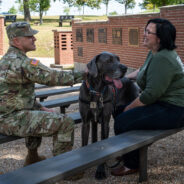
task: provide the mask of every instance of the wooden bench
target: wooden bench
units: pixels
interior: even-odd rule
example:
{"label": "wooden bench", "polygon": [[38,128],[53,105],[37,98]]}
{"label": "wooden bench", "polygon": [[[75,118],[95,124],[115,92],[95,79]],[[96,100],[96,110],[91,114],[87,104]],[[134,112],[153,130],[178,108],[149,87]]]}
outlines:
{"label": "wooden bench", "polygon": [[64,19],[65,20],[70,20],[70,25],[71,27],[72,20],[74,17],[74,15],[61,15],[59,18],[59,27],[62,27]]}
{"label": "wooden bench", "polygon": [[4,20],[4,26],[6,26],[6,23],[9,22],[16,22],[16,15],[5,15]]}
{"label": "wooden bench", "polygon": [[140,163],[139,178],[139,182],[147,181],[147,154],[148,146],[157,141],[161,139],[176,133],[180,131],[184,130],[184,128],[179,129],[163,130],[139,130],[131,131],[115,136],[109,138],[89,145],[69,152],[64,153],[55,157],[50,158],[42,161],[14,171],[1,175],[0,176],[0,184],[35,184],[40,183],[49,184],[57,182],[66,177],[71,176],[87,169],[93,166],[103,163],[108,160],[127,153],[140,148]]}

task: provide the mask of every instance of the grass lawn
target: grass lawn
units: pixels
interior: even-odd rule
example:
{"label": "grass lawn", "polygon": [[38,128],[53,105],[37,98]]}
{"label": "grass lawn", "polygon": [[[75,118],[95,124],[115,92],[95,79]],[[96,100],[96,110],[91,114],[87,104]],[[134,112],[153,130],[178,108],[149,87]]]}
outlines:
{"label": "grass lawn", "polygon": [[[35,29],[39,31],[39,33],[35,36],[37,40],[36,43],[37,48],[36,51],[30,52],[29,51],[27,55],[31,57],[54,57],[54,41],[53,30],[71,30],[73,29],[69,26],[69,22],[64,23],[63,27],[59,27],[59,16],[44,16],[42,25],[36,25],[35,23],[39,22],[39,17],[32,16],[32,21],[30,22],[33,29]],[[79,16],[75,16],[75,18],[83,18],[81,19],[86,21],[95,20],[104,20],[108,18],[105,16],[85,16],[83,17]],[[9,46],[8,43],[8,39],[6,33],[5,34],[5,40],[4,38],[5,46],[5,51],[7,50]],[[17,17],[17,21],[23,21],[23,17],[19,16]]]}

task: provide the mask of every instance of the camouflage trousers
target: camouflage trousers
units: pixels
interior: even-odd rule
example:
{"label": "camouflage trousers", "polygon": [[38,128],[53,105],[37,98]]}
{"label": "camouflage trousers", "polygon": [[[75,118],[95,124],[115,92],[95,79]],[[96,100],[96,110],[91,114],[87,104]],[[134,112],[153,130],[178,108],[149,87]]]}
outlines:
{"label": "camouflage trousers", "polygon": [[74,124],[73,120],[65,115],[59,113],[55,113],[43,111],[33,110],[24,110],[20,111],[17,111],[5,116],[0,115],[0,133],[8,135],[14,135],[16,136],[25,137],[26,145],[27,149],[35,149],[39,147],[40,146],[42,137],[46,137],[51,136],[53,137],[53,154],[54,156],[70,150],[72,149],[74,138]]}

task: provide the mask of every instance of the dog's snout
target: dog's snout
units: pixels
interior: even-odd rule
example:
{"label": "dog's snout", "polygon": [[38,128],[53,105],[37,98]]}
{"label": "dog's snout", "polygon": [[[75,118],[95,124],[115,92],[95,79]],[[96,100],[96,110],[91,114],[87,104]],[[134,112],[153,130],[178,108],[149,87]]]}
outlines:
{"label": "dog's snout", "polygon": [[123,72],[126,72],[128,68],[126,68],[128,67],[122,64],[121,65],[120,67]]}

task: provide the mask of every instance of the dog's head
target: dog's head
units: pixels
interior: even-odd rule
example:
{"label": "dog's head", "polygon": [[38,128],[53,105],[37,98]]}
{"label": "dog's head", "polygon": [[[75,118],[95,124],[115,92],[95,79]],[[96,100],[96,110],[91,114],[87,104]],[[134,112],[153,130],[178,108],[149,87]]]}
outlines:
{"label": "dog's head", "polygon": [[109,52],[103,52],[93,58],[87,65],[88,70],[90,75],[95,78],[99,77],[100,76],[104,78],[102,79],[108,83],[114,83],[114,84],[117,88],[121,88],[122,86],[122,84],[120,80],[125,74],[127,70],[127,67],[124,65],[120,63],[120,60],[118,56]]}

